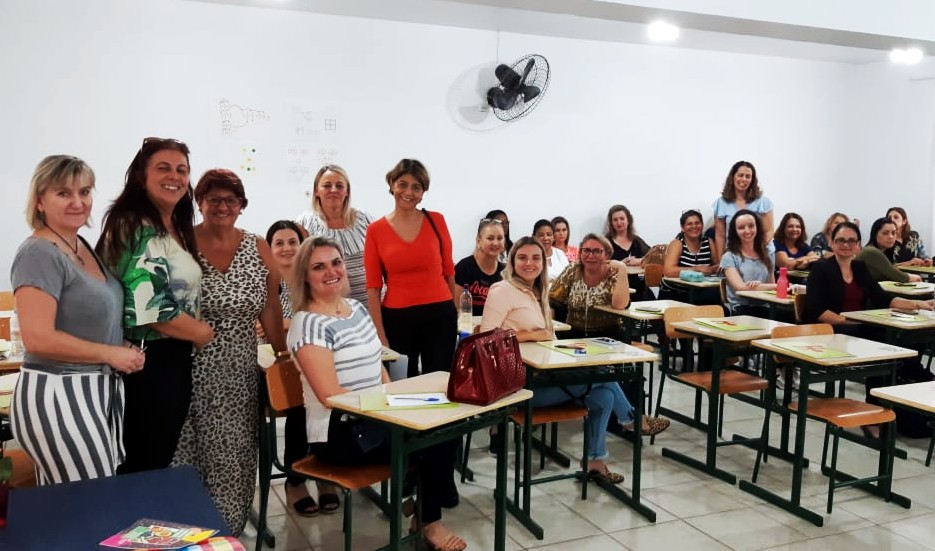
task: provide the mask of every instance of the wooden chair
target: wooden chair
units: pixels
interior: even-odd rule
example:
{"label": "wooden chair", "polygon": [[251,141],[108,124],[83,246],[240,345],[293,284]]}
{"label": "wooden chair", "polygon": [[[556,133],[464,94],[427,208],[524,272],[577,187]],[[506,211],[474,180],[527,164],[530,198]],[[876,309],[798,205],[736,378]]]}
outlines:
{"label": "wooden chair", "polygon": [[[554,406],[537,407],[533,409],[530,425],[531,431],[540,426],[540,441],[543,447],[539,451],[540,470],[545,468],[546,451],[554,457],[560,454],[557,444],[558,440],[558,423],[577,420],[582,423],[583,439],[581,466],[583,477],[581,498],[586,500],[588,480],[587,471],[589,437],[586,424],[588,415],[588,409],[576,401]],[[522,409],[510,414],[510,421],[517,427],[514,431],[514,456],[517,463],[521,462],[520,445],[522,437],[522,430],[526,425],[526,409]],[[514,468],[514,486],[518,492],[520,485],[521,468]],[[552,478],[533,480],[533,484],[550,480]],[[550,427],[550,437],[547,441],[546,426]],[[514,500],[519,500],[518,493]],[[506,453],[505,449],[500,453]]]}
{"label": "wooden chair", "polygon": [[644,279],[647,287],[659,287],[664,276],[664,266],[660,264],[648,264],[644,266]]}
{"label": "wooden chair", "polygon": [[[267,369],[260,385],[261,420],[265,419],[260,428],[260,456],[259,467],[260,489],[260,508],[258,517],[256,550],[260,551],[267,529],[267,513],[270,483],[272,479],[294,475],[336,486],[342,491],[344,497],[343,524],[345,551],[352,550],[352,491],[368,488],[377,483],[384,483],[390,478],[389,465],[347,466],[324,464],[311,455],[287,467],[280,461],[277,450],[276,419],[283,416],[287,409],[305,404],[299,370],[292,361],[273,364]],[[271,474],[273,465],[281,472],[275,475]]]}
{"label": "wooden chair", "polygon": [[[834,490],[838,488],[892,479],[892,454],[889,453],[885,474],[861,479],[848,479],[837,483],[837,462],[839,438],[844,429],[876,425],[881,425],[888,439],[894,437],[888,432],[895,431],[895,413],[890,409],[861,401],[840,397],[809,399],[807,403],[807,417],[824,422],[826,426],[825,431],[822,458],[822,470],[829,469],[829,484],[827,504],[827,513],[832,513]],[[833,328],[828,324],[809,324],[773,328],[771,338],[783,338],[833,334]],[[751,481],[756,482],[761,461],[768,443],[770,407],[767,407],[763,425],[761,445],[758,452]],[[827,467],[827,456],[829,436],[833,436],[831,464]],[[794,360],[776,358],[778,365],[795,363]],[[791,403],[787,405],[792,412],[798,411],[798,403]],[[886,454],[886,446],[881,444],[881,454]],[[804,430],[803,426],[796,430]]]}
{"label": "wooden chair", "polygon": [[719,285],[720,301],[728,315],[732,315],[732,311],[729,303],[727,289],[728,283],[726,277],[719,280]]}
{"label": "wooden chair", "polygon": [[0,311],[11,311],[15,310],[15,297],[13,291],[0,291]]}
{"label": "wooden chair", "polygon": [[13,471],[9,482],[10,488],[22,488],[33,487],[37,485],[35,465],[31,458],[21,449],[11,449],[7,448],[4,452],[4,456],[12,458]]}
{"label": "wooden chair", "polygon": [[793,304],[795,323],[798,324],[803,324],[805,319],[806,299],[806,293],[799,293],[794,296]]}

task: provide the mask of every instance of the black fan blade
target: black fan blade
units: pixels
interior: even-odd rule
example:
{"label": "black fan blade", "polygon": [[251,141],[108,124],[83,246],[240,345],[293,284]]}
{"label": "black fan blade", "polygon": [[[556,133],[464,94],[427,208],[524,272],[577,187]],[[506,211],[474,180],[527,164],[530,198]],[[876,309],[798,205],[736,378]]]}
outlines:
{"label": "black fan blade", "polygon": [[505,92],[499,88],[495,87],[489,89],[487,95],[487,102],[491,107],[502,110],[509,110],[515,103],[518,97],[516,93]]}
{"label": "black fan blade", "polygon": [[528,76],[535,64],[535,63],[534,59],[529,59],[529,60],[524,71],[521,82],[525,83]]}
{"label": "black fan blade", "polygon": [[517,73],[513,69],[506,65],[501,64],[496,67],[495,74],[500,82],[502,87],[506,90],[516,90],[521,85],[522,81]]}
{"label": "black fan blade", "polygon": [[531,86],[527,85],[522,87],[522,94],[525,102],[529,102],[540,94],[541,90],[535,86]]}

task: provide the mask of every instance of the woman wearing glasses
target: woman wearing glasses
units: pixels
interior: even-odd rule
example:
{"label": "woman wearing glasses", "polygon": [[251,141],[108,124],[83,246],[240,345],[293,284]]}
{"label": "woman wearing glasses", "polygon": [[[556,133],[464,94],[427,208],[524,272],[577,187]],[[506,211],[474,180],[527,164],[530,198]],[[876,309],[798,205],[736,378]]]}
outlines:
{"label": "woman wearing glasses", "polygon": [[123,318],[125,338],[147,351],[144,370],[123,377],[125,389],[124,440],[126,457],[118,472],[125,473],[168,467],[171,462],[189,406],[192,389],[193,349],[204,347],[213,339],[214,332],[210,325],[200,320],[202,271],[194,256],[196,249],[193,225],[194,211],[189,179],[189,149],[184,143],[171,139],[147,138],[129,166],[123,190],[107,211],[96,250],[106,264],[122,282],[125,296]]}
{"label": "woman wearing glasses", "polygon": [[258,319],[279,360],[288,358],[278,289],[280,278],[269,247],[263,238],[237,228],[234,224],[248,203],[242,183],[235,173],[224,169],[211,169],[200,178],[193,194],[204,221],[194,227],[198,250],[197,258],[202,270],[202,317],[214,330],[215,338],[197,353],[193,368],[193,391],[190,409],[178,443],[173,463],[195,465],[231,532],[238,536],[245,525],[255,489],[258,446],[258,408],[257,341],[255,326]]}
{"label": "woman wearing glasses", "polygon": [[[814,234],[809,244],[812,250],[816,251],[825,258],[832,256],[833,254],[831,246],[831,233],[836,226],[841,223],[850,221],[846,214],[835,212],[828,217],[821,232]],[[855,224],[858,222],[855,219]]]}
{"label": "woman wearing glasses", "polygon": [[855,257],[866,265],[871,276],[875,281],[917,282],[921,281],[921,277],[916,274],[908,274],[895,267],[896,259],[896,249],[898,232],[895,222],[888,218],[880,218],[875,220],[871,228],[871,234],[866,246]]}
{"label": "woman wearing glasses", "polygon": [[505,236],[499,219],[481,219],[478,228],[475,249],[473,254],[460,260],[455,267],[455,281],[459,287],[467,287],[472,296],[473,312],[474,317],[482,315],[484,306],[490,287],[502,279],[501,273],[505,265],[498,260],[504,251],[504,242]]}
{"label": "woman wearing glasses", "polygon": [[301,215],[296,222],[307,230],[310,236],[323,236],[338,241],[344,255],[350,287],[350,296],[367,307],[368,303],[364,265],[364,247],[367,229],[373,220],[371,214],[350,207],[351,188],[346,170],[336,165],[325,165],[317,173],[314,181],[313,190],[312,210]]}
{"label": "woman wearing glasses", "polygon": [[613,250],[610,242],[604,237],[590,232],[584,238],[579,247],[579,261],[568,266],[554,281],[549,292],[549,300],[553,307],[567,309],[566,322],[573,328],[563,335],[571,338],[604,336],[612,338],[619,338],[620,322],[619,316],[596,309],[598,305],[609,305],[616,309],[624,309],[629,305],[630,299],[625,266],[619,261],[610,259]]}

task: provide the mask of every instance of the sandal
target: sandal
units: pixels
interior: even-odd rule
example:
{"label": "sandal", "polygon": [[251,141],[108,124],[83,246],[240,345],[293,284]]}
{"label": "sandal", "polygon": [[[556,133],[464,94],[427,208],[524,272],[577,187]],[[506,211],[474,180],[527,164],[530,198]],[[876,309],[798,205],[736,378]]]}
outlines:
{"label": "sandal", "polygon": [[328,514],[332,514],[338,511],[340,507],[340,499],[336,493],[324,493],[319,495],[319,504],[321,512]]}
{"label": "sandal", "polygon": [[305,496],[293,502],[291,506],[298,515],[305,517],[313,517],[319,515],[320,509],[314,498],[310,496]]}
{"label": "sandal", "polygon": [[619,484],[623,482],[625,478],[622,474],[613,472],[605,467],[604,470],[592,469],[588,472],[589,477],[594,480],[608,482],[614,484]]}
{"label": "sandal", "polygon": [[[646,420],[646,427],[641,430],[641,435],[654,436],[664,431],[669,427],[671,423],[669,419],[658,417],[644,417],[642,418]],[[634,425],[632,422],[624,425],[623,430],[630,432],[634,431]]]}

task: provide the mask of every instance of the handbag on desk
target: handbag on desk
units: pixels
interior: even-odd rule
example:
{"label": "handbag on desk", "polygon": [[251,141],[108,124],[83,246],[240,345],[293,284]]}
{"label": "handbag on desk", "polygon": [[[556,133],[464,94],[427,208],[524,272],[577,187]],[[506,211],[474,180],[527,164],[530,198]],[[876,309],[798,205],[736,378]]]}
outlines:
{"label": "handbag on desk", "polygon": [[512,329],[495,329],[469,336],[460,341],[456,350],[448,384],[447,396],[450,401],[478,405],[487,405],[523,388],[526,381],[525,372],[516,335]]}

